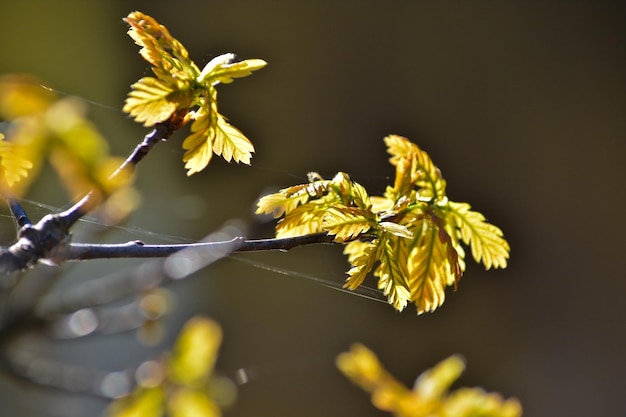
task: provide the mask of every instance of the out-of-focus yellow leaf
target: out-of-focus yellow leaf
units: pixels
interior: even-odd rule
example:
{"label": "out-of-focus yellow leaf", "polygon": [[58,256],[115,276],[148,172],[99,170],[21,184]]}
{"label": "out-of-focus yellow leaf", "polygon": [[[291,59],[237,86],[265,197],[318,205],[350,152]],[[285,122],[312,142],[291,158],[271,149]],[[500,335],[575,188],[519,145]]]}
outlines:
{"label": "out-of-focus yellow leaf", "polygon": [[48,158],[60,177],[72,198],[79,198],[92,190],[95,197],[92,203],[100,196],[108,194],[123,186],[129,186],[132,178],[131,174],[119,175],[109,179],[109,174],[114,171],[112,164],[120,164],[122,160],[110,157],[108,144],[92,123],[86,119],[84,103],[72,98],[60,98],[34,78],[23,76],[4,76],[0,80],[0,117],[6,118],[9,126],[6,132],[5,140],[0,141],[0,165],[3,170],[4,179],[11,188],[11,193],[19,197],[23,194],[39,172],[45,159]]}
{"label": "out-of-focus yellow leaf", "polygon": [[33,166],[32,162],[21,155],[15,144],[4,140],[4,135],[0,133],[0,178],[10,187],[14,185],[24,178],[28,176],[29,171]]}
{"label": "out-of-focus yellow leaf", "polygon": [[368,392],[372,392],[383,387],[389,387],[402,395],[407,393],[408,389],[400,384],[393,376],[386,371],[374,353],[362,344],[354,344],[348,352],[341,353],[336,360],[336,364],[340,371],[355,383]]}
{"label": "out-of-focus yellow leaf", "polygon": [[111,403],[106,412],[106,417],[162,417],[164,409],[164,394],[161,387],[147,389],[141,388],[129,396],[118,399]]}
{"label": "out-of-focus yellow leaf", "polygon": [[179,388],[171,394],[168,400],[168,412],[169,417],[217,417],[221,416],[221,412],[218,406],[208,397],[206,393],[195,389]]}
{"label": "out-of-focus yellow leaf", "polygon": [[201,317],[195,317],[188,321],[182,330],[179,336],[169,363],[169,376],[175,381],[192,387],[206,380],[210,375],[213,369],[217,356],[218,349],[221,343],[222,335],[220,326],[212,320]]}
{"label": "out-of-focus yellow leaf", "polygon": [[450,394],[447,400],[442,406],[441,417],[520,417],[522,416],[522,409],[521,405],[517,399],[511,398],[504,400],[502,396],[496,393],[487,393],[483,390],[479,388],[461,388]]}
{"label": "out-of-focus yellow leaf", "polygon": [[461,375],[466,367],[463,360],[459,355],[454,355],[440,362],[432,368],[422,373],[417,379],[413,388],[416,393],[422,398],[426,400],[438,400],[447,393],[450,387]]}
{"label": "out-of-focus yellow leaf", "polygon": [[479,388],[464,388],[448,393],[451,384],[460,376],[464,368],[463,360],[455,355],[446,359],[424,373],[417,380],[414,387],[411,391],[392,377],[383,367],[374,353],[362,345],[354,344],[349,351],[338,355],[336,363],[339,369],[353,382],[371,394],[373,404],[379,409],[390,412],[396,417],[521,417],[521,406],[516,399],[503,400],[500,395],[486,392]]}
{"label": "out-of-focus yellow leaf", "polygon": [[14,120],[24,116],[45,112],[57,98],[55,94],[41,84],[39,80],[31,76],[18,74],[10,74],[0,77],[0,119],[9,120]]}

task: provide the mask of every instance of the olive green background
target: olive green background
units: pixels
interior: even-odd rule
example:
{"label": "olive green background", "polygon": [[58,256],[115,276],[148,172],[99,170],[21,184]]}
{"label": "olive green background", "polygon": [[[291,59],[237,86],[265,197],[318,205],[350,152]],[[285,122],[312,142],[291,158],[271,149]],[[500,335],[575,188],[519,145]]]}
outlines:
{"label": "olive green background", "polygon": [[[183,132],[158,147],[140,166],[137,182],[144,200],[127,225],[186,239],[198,239],[236,218],[251,237],[270,237],[273,228],[253,215],[254,202],[262,192],[304,181],[312,169],[329,178],[340,169],[378,195],[393,178],[381,138],[390,133],[405,135],[425,149],[443,171],[451,200],[469,202],[503,230],[513,249],[509,269],[486,272],[471,262],[457,292],[448,291],[446,303],[434,313],[417,317],[412,307],[398,314],[391,307],[226,258],[190,278],[169,286],[178,296],[176,311],[167,319],[166,345],[186,318],[201,312],[219,320],[226,334],[217,369],[229,377],[244,368],[252,380],[240,386],[238,402],[226,416],[382,416],[362,393],[334,369],[334,357],[357,341],[374,349],[390,371],[408,384],[424,369],[453,353],[463,354],[469,365],[458,386],[479,386],[521,399],[527,416],[615,416],[624,414],[626,285],[623,252],[626,157],[626,7],[615,1],[500,2],[496,1],[193,1],[171,1],[5,1],[0,7],[0,71],[36,74],[49,86],[88,101],[89,113],[109,140],[113,152],[122,156],[147,132],[120,112],[129,85],[149,71],[120,20],[131,10],[140,10],[158,19],[185,45],[200,67],[217,54],[234,51],[240,58],[263,58],[270,64],[253,76],[219,88],[221,111],[256,144],[252,168],[215,160],[203,172],[187,179],[181,161]],[[104,403],[31,387],[2,376],[0,380],[0,414],[15,416],[95,416]],[[51,356],[113,370],[131,366],[159,348],[143,348],[128,334],[33,346]],[[287,253],[250,254],[242,257],[342,283],[347,265],[338,246],[302,247]],[[95,261],[74,270],[61,284],[69,285],[136,262]],[[51,177],[44,180],[28,198],[61,207],[68,201]],[[139,238],[152,243],[169,241],[164,237],[121,231],[109,237],[111,241]],[[13,227],[5,217],[1,227]]]}

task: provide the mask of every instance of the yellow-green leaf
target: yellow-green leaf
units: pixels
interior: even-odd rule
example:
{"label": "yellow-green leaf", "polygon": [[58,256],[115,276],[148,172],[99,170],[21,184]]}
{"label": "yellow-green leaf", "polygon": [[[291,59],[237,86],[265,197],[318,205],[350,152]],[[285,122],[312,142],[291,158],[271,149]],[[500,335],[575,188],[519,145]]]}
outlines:
{"label": "yellow-green leaf", "polygon": [[506,268],[510,248],[508,243],[503,237],[501,229],[485,221],[485,217],[481,213],[470,210],[471,206],[466,203],[449,202],[448,206],[452,221],[454,221],[460,230],[460,236],[465,243],[470,245],[471,249],[472,255],[476,262],[482,262],[484,266],[488,269],[492,267],[497,268]]}
{"label": "yellow-green leaf", "polygon": [[130,114],[134,118],[136,122],[143,123],[145,127],[150,127],[171,117],[179,105],[177,101],[170,98],[173,94],[174,88],[163,81],[152,77],[144,77],[131,86],[131,91],[126,99],[123,111]]}
{"label": "yellow-green leaf", "polygon": [[[403,137],[395,135],[390,135],[384,138],[388,151],[392,156],[389,161],[400,169],[396,175],[410,176],[412,184],[418,188],[418,198],[425,200],[438,200],[445,197],[445,193],[446,183],[441,174],[440,170],[436,167],[427,153],[422,150],[415,144]],[[403,187],[402,195],[407,195],[407,190]],[[398,187],[398,178],[396,181],[396,187]],[[405,186],[405,180],[400,183]],[[410,162],[410,168],[406,165]]]}
{"label": "yellow-green leaf", "polygon": [[322,221],[328,208],[323,204],[317,204],[314,202],[310,202],[304,205],[300,205],[278,222],[276,229],[276,236],[280,238],[300,236],[323,232]]}
{"label": "yellow-green leaf", "polygon": [[344,248],[344,254],[348,255],[348,260],[352,266],[348,272],[344,288],[354,290],[360,286],[369,272],[374,268],[379,256],[379,241],[377,240],[370,242],[362,242],[357,240],[347,243]]}
{"label": "yellow-green leaf", "polygon": [[430,222],[424,221],[420,226],[414,230],[415,238],[412,244],[407,262],[408,266],[408,272],[407,279],[411,294],[411,299],[416,305],[418,314],[433,311],[443,303],[445,298],[445,288],[449,281],[451,275],[445,247],[438,237],[438,228]]}
{"label": "yellow-green leaf", "polygon": [[375,216],[371,211],[362,209],[355,207],[349,207],[340,205],[330,207],[322,219],[322,229],[335,236],[334,240],[337,242],[344,242],[355,238],[359,235],[368,231],[376,224]]}
{"label": "yellow-green leaf", "polygon": [[406,244],[402,238],[398,238],[392,235],[383,234],[381,239],[380,264],[376,269],[374,274],[379,278],[378,287],[388,299],[388,301],[397,311],[402,311],[411,299],[411,292],[406,280],[408,276],[407,263],[407,259],[408,253]]}
{"label": "yellow-green leaf", "polygon": [[221,155],[228,163],[232,160],[249,165],[254,148],[251,142],[237,129],[228,123],[224,117],[218,114],[217,120],[216,135],[213,144],[213,150],[216,155]]}
{"label": "yellow-green leaf", "polygon": [[166,27],[160,24],[152,17],[138,11],[133,11],[123,20],[131,26],[128,35],[134,40],[136,44],[142,47],[140,53],[144,59],[157,68],[161,69],[170,75],[175,75],[182,70],[189,72],[192,78],[196,78],[200,71],[192,61],[188,59],[188,52],[180,42],[171,36]]}
{"label": "yellow-green leaf", "polygon": [[260,59],[250,59],[233,63],[232,62],[236,55],[229,53],[214,58],[204,67],[198,79],[201,82],[213,85],[220,83],[226,84],[230,83],[236,78],[241,78],[252,74],[253,71],[263,68],[267,63]]}
{"label": "yellow-green leaf", "polygon": [[257,203],[257,207],[256,214],[272,214],[276,218],[281,217],[283,214],[288,213],[295,209],[299,205],[308,201],[309,196],[305,193],[288,195],[282,192],[270,194],[262,197]]}

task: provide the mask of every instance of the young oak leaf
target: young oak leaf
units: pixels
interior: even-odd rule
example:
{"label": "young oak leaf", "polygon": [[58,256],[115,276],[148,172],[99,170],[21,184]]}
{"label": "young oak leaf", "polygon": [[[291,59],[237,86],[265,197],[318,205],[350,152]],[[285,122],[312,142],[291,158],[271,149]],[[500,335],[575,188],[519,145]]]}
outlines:
{"label": "young oak leaf", "polygon": [[144,77],[131,86],[131,91],[126,100],[123,110],[131,115],[138,122],[142,123],[146,126],[153,126],[157,123],[164,121],[171,117],[178,107],[178,103],[172,99],[173,87],[167,83],[159,79],[152,77]]}
{"label": "young oak leaf", "polygon": [[231,53],[227,53],[214,58],[204,67],[198,78],[201,83],[212,85],[220,83],[227,84],[231,83],[236,78],[241,78],[251,75],[253,71],[263,68],[267,63],[260,59],[250,59],[238,62],[232,62],[236,56]]}
{"label": "young oak leaf", "polygon": [[323,199],[314,200],[303,205],[298,206],[282,219],[278,223],[276,229],[276,235],[278,238],[293,237],[323,232],[322,223],[328,209],[332,205],[327,201],[336,199],[336,196],[330,195]]}
{"label": "young oak leaf", "polygon": [[445,301],[445,287],[455,282],[453,277],[451,281],[450,267],[447,256],[447,250],[444,243],[439,239],[437,226],[428,221],[423,221],[419,228],[414,229],[415,238],[411,245],[411,249],[407,260],[408,268],[407,281],[411,293],[410,300],[415,303],[418,314],[433,311]]}
{"label": "young oak leaf", "polygon": [[363,282],[368,273],[372,270],[378,261],[380,246],[380,240],[376,239],[371,242],[351,241],[345,245],[343,253],[348,256],[348,261],[352,266],[347,273],[347,277],[343,287],[352,290],[358,288]]}
{"label": "young oak leaf", "polygon": [[339,242],[344,242],[353,239],[362,234],[367,232],[377,224],[375,216],[371,211],[362,209],[357,207],[350,207],[341,205],[337,205],[329,208],[326,212],[322,220],[322,229],[335,236],[334,241]]}
{"label": "young oak leaf", "polygon": [[486,269],[495,268],[506,268],[510,248],[508,243],[503,237],[501,229],[485,221],[485,217],[481,213],[470,210],[471,206],[466,203],[458,203],[450,201],[447,206],[450,215],[460,231],[460,235],[464,243],[470,245],[473,258],[477,262],[482,262]]}
{"label": "young oak leaf", "polygon": [[274,218],[279,218],[284,214],[288,214],[300,205],[308,202],[310,198],[317,198],[321,197],[328,192],[330,181],[322,178],[316,173],[313,172],[309,173],[309,184],[302,184],[282,189],[275,193],[264,196],[257,201],[257,207],[256,214],[272,214]]}
{"label": "young oak leaf", "polygon": [[171,64],[174,60],[178,60],[182,64],[178,66],[186,66],[193,67],[193,62],[188,59],[188,52],[180,42],[171,36],[166,27],[158,23],[155,19],[150,16],[138,11],[133,11],[127,17],[123,19],[131,27],[127,34],[141,47],[140,53],[144,59],[156,67],[165,69],[169,71],[166,64]]}
{"label": "young oak leaf", "polygon": [[436,200],[445,197],[445,193],[446,183],[441,174],[440,170],[436,167],[427,153],[423,151],[415,144],[411,142],[406,138],[396,135],[389,135],[383,139],[388,148],[388,152],[391,156],[390,163],[397,167],[410,163],[409,173],[401,172],[410,179],[413,186],[418,188],[418,193],[420,198],[426,200]]}
{"label": "young oak leaf", "polygon": [[406,279],[409,275],[407,268],[407,262],[408,252],[406,243],[402,238],[398,238],[392,235],[382,234],[381,239],[381,248],[379,258],[380,263],[373,274],[379,278],[378,287],[388,299],[388,301],[397,311],[402,311],[411,299],[411,292]]}

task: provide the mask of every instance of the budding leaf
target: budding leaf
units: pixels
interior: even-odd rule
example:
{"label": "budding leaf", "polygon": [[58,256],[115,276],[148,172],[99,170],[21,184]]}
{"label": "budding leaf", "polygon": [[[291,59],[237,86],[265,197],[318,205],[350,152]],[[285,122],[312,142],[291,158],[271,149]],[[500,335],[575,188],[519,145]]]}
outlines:
{"label": "budding leaf", "polygon": [[131,12],[125,20],[130,26],[129,35],[141,48],[140,55],[151,64],[155,77],[144,77],[132,85],[123,110],[128,113],[138,122],[148,127],[161,123],[171,123],[175,129],[192,120],[191,133],[183,142],[185,168],[189,176],[204,169],[211,160],[213,154],[220,155],[228,162],[233,161],[249,164],[254,148],[251,142],[222,115],[218,112],[216,84],[230,84],[234,79],[247,76],[266,65],[265,61],[258,59],[252,59],[234,62],[235,56],[229,53],[215,57],[200,71],[198,67],[188,56],[188,52],[180,42],[171,36],[168,30],[151,17],[140,12]]}

